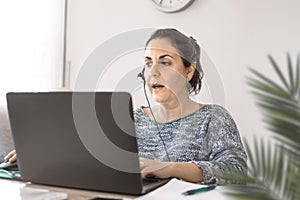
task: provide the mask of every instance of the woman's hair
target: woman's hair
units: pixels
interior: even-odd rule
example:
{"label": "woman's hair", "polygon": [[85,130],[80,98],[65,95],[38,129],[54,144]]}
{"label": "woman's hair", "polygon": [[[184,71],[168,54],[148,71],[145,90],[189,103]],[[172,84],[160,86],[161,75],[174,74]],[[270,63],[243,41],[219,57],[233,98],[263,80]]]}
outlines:
{"label": "woman's hair", "polygon": [[196,40],[192,37],[188,37],[182,33],[175,29],[169,28],[165,28],[167,29],[159,29],[154,32],[150,37],[146,43],[146,48],[147,46],[151,40],[159,38],[164,38],[169,39],[173,47],[175,47],[178,51],[185,67],[190,67],[191,63],[195,63],[196,67],[195,71],[193,75],[193,76],[189,82],[190,84],[189,93],[193,93],[198,94],[200,91],[202,83],[202,79],[204,74],[202,68],[200,64],[200,46],[198,45]]}

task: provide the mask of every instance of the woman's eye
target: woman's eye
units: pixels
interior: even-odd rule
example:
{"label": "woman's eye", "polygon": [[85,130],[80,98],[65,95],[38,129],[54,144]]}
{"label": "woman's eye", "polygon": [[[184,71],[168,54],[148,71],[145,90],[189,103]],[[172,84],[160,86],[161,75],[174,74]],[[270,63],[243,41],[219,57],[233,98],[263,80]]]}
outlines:
{"label": "woman's eye", "polygon": [[145,67],[149,68],[150,67],[152,66],[152,63],[145,63]]}
{"label": "woman's eye", "polygon": [[168,62],[162,62],[162,65],[167,66],[168,66],[172,63]]}

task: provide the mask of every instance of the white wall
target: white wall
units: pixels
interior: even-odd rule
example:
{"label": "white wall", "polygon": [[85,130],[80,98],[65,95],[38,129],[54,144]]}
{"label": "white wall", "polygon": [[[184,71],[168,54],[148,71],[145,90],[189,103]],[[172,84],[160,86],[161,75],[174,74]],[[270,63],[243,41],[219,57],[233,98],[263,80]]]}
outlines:
{"label": "white wall", "polygon": [[22,0],[6,1],[2,0],[0,5],[0,161],[9,152],[14,148],[13,145],[6,104],[6,93],[18,91],[48,91],[59,87],[64,57],[64,1],[60,0]]}
{"label": "white wall", "polygon": [[16,0],[1,2],[0,11],[0,74],[0,105],[6,104],[5,96],[6,92],[19,91],[31,91],[50,90],[59,87],[59,82],[61,71],[63,65],[64,45],[64,1],[60,0]]}
{"label": "white wall", "polygon": [[[108,1],[90,0],[69,0],[68,17],[67,60],[71,60],[71,88],[75,84],[77,76],[85,60],[98,46],[112,37],[124,32],[142,28],[155,27],[174,27],[197,38],[202,47],[213,63],[222,80],[225,91],[225,107],[231,112],[239,127],[242,136],[250,137],[254,134],[262,135],[266,133],[261,119],[261,115],[255,104],[253,96],[249,94],[250,87],[245,84],[245,77],[250,74],[246,67],[251,66],[268,75],[273,79],[277,79],[267,58],[266,54],[272,54],[281,66],[285,66],[285,52],[290,51],[295,61],[296,54],[300,47],[300,11],[300,1],[294,0],[197,0],[185,11],[174,14],[165,14],[155,9],[150,0],[133,0],[129,1],[115,0]],[[118,76],[122,76],[120,70],[130,69],[131,65],[137,66],[140,62],[136,55],[127,55],[131,59],[124,59],[123,65],[119,64],[120,68],[114,68],[110,74],[114,73],[118,75],[110,78],[112,86],[106,85],[100,88],[112,89]],[[205,97],[209,92],[202,94],[204,102],[219,103],[214,99]],[[207,66],[203,66],[205,71],[209,71]],[[122,58],[114,63],[120,62]],[[137,55],[142,55],[139,51]],[[136,92],[141,96],[141,92]]]}

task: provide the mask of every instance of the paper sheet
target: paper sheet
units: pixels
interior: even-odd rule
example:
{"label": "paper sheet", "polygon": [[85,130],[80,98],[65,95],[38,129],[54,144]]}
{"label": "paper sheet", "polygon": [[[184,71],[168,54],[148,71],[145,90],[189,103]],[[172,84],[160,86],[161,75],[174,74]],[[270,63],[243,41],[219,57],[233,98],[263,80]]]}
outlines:
{"label": "paper sheet", "polygon": [[67,193],[60,192],[56,192],[43,189],[29,188],[23,187],[25,188],[20,188],[20,195],[22,200],[42,200],[40,199],[47,200],[64,200],[68,198],[68,197]]}
{"label": "paper sheet", "polygon": [[226,198],[220,191],[217,186],[214,190],[187,196],[182,195],[182,193],[188,190],[201,188],[207,186],[203,185],[197,184],[187,182],[173,178],[168,183],[153,191],[149,193],[138,198],[136,199],[139,200],[167,200],[171,199],[182,200],[203,199],[212,199],[225,200]]}

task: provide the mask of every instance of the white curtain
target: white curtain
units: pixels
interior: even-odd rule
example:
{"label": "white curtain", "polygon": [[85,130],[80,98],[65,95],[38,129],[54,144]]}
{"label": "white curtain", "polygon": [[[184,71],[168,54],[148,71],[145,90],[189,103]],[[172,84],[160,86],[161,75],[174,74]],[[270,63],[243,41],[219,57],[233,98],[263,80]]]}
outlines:
{"label": "white curtain", "polygon": [[47,91],[59,88],[60,84],[64,58],[64,22],[65,0],[0,0],[1,4],[0,9],[0,105],[6,103],[5,96],[6,92],[19,91]]}

